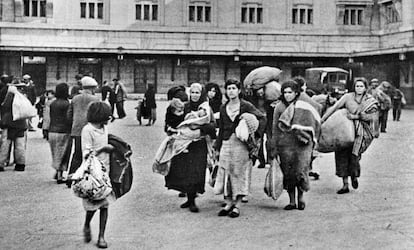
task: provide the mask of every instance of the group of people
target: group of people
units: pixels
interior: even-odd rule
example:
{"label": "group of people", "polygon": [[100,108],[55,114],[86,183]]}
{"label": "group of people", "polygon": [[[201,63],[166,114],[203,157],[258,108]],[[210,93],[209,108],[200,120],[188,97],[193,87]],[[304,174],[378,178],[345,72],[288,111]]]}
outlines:
{"label": "group of people", "polygon": [[[186,150],[176,151],[170,159],[167,171],[163,168],[166,188],[179,191],[181,196],[187,196],[187,201],[182,204],[180,208],[188,208],[192,212],[200,211],[195,202],[197,195],[205,192],[204,187],[206,172],[212,156],[218,158],[218,169],[215,173],[213,189],[215,194],[222,194],[224,198],[223,208],[218,212],[218,216],[238,217],[243,200],[249,193],[253,163],[258,159],[263,136],[270,124],[270,131],[266,133],[269,144],[268,154],[270,161],[277,160],[283,173],[283,187],[287,190],[289,197],[289,204],[284,207],[285,210],[297,209],[302,210],[307,206],[303,194],[310,189],[309,175],[318,146],[318,140],[322,126],[336,110],[347,109],[347,118],[353,122],[355,130],[354,143],[348,147],[337,149],[335,155],[336,175],[341,178],[343,183],[337,194],[350,193],[349,182],[355,190],[359,185],[358,179],[361,173],[360,158],[380,131],[385,132],[386,125],[382,123],[379,130],[378,121],[385,122],[383,104],[383,94],[390,95],[386,88],[391,88],[388,82],[383,82],[377,89],[375,85],[376,79],[372,80],[370,86],[366,78],[355,78],[352,91],[333,101],[320,103],[306,93],[306,83],[303,78],[297,77],[281,83],[281,93],[280,98],[268,105],[269,109],[261,109],[247,100],[242,93],[242,85],[238,80],[230,79],[224,83],[224,101],[218,84],[211,83],[204,86],[198,83],[191,84],[189,91],[189,99],[185,94],[185,88],[175,87],[167,93],[170,104],[167,109],[165,123],[165,131],[173,144],[189,133],[184,133],[181,129],[189,114],[201,109],[207,102],[211,109],[209,120],[191,127],[195,134],[186,145]],[[402,95],[401,91],[394,89],[392,93],[396,95],[394,103],[398,106]],[[241,136],[240,128],[242,121],[247,125],[247,136]],[[400,111],[396,111],[395,120],[399,120]]]}
{"label": "group of people", "polygon": [[[72,183],[71,176],[80,166],[89,154],[94,153],[102,163],[103,171],[109,173],[109,152],[114,149],[108,142],[108,132],[106,126],[109,120],[113,119],[113,103],[117,106],[120,119],[126,116],[123,110],[123,103],[125,96],[125,89],[114,79],[115,87],[102,101],[94,94],[98,84],[94,78],[87,76],[81,77],[77,75],[78,84],[72,90],[70,95],[68,84],[64,83],[57,84],[55,90],[47,90],[41,99],[43,103],[37,107],[41,108],[43,136],[49,142],[52,155],[52,166],[56,171],[55,178],[58,184],[66,183],[70,187]],[[1,125],[2,131],[0,161],[0,171],[4,171],[4,167],[8,165],[12,147],[15,165],[15,171],[24,171],[26,160],[26,141],[29,118],[14,120],[13,106],[14,99],[17,94],[22,94],[30,100],[27,90],[27,85],[21,78],[1,76],[2,83],[0,92],[1,100]],[[100,210],[100,225],[97,246],[101,248],[106,248],[107,244],[104,238],[109,203],[116,198],[113,192],[107,198],[97,201],[86,198],[83,199],[83,205],[86,212],[84,231],[85,242],[91,241],[90,221],[97,210]],[[68,178],[64,180],[63,171],[68,171]],[[113,100],[109,95],[114,95]],[[115,97],[119,94],[119,100]],[[109,103],[106,98],[111,99]],[[72,154],[72,144],[74,149]]]}

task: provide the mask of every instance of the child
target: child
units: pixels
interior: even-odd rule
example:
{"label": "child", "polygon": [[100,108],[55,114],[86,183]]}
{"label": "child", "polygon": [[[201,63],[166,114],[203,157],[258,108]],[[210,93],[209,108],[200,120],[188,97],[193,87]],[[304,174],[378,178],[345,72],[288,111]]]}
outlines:
{"label": "child", "polygon": [[184,121],[184,104],[181,100],[177,98],[173,98],[170,103],[170,104],[167,109],[166,114],[165,123],[165,127],[164,129],[167,134],[170,135],[177,132],[177,128],[179,124],[183,121]]}
{"label": "child", "polygon": [[[87,116],[88,124],[82,129],[81,138],[83,157],[87,158],[90,153],[94,153],[104,166],[104,172],[109,173],[109,162],[110,164],[109,152],[113,150],[112,146],[108,144],[108,133],[106,125],[111,117],[112,115],[111,109],[105,102],[92,102],[88,109]],[[96,210],[100,209],[100,218],[99,235],[97,245],[100,248],[107,248],[107,244],[104,238],[104,234],[108,215],[108,209],[109,203],[115,200],[115,196],[112,192],[109,196],[102,200],[97,200],[83,199],[83,205],[86,212],[86,217],[83,232],[84,230],[84,238],[85,242],[91,242],[91,235],[90,222],[95,214]]]}

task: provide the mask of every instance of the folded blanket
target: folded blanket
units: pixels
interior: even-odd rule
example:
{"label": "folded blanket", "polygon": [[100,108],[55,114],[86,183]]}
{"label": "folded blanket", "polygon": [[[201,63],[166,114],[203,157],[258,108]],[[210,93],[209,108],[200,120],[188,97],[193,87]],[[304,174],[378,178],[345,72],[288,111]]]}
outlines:
{"label": "folded blanket", "polygon": [[282,131],[295,133],[299,140],[306,144],[312,139],[316,146],[320,133],[321,123],[321,118],[319,114],[314,107],[310,104],[301,100],[297,100],[297,101],[289,105],[279,118],[279,127]]}

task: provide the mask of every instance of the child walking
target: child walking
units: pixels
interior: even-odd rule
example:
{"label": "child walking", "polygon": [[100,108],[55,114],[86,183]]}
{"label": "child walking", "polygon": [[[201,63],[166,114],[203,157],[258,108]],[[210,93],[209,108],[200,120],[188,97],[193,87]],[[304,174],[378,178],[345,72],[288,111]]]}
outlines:
{"label": "child walking", "polygon": [[[108,137],[107,124],[112,115],[111,109],[105,102],[92,102],[88,109],[87,116],[88,123],[82,130],[81,141],[83,156],[86,159],[92,152],[102,163],[104,168],[103,172],[109,173],[109,165],[110,161],[109,154],[114,148],[108,143]],[[98,248],[107,248],[107,243],[104,238],[105,231],[108,214],[108,207],[111,202],[115,201],[115,196],[112,192],[109,196],[102,200],[92,200],[85,198],[83,200],[83,205],[86,212],[86,215],[84,227],[84,238],[85,242],[91,242],[91,234],[90,223],[95,213],[99,208],[100,212],[100,217],[99,234],[97,244]]]}

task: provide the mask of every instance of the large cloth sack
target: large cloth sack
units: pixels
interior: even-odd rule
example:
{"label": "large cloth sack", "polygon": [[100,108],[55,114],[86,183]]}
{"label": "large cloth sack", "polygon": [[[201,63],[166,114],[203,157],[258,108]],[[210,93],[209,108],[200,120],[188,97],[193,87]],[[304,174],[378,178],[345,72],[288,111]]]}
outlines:
{"label": "large cloth sack", "polygon": [[110,155],[110,166],[109,175],[114,193],[115,193],[116,198],[119,198],[130,191],[132,185],[133,179],[133,172],[130,157],[132,154],[131,146],[120,138],[114,135],[110,134],[108,136],[108,143],[114,147],[114,149]]}
{"label": "large cloth sack", "polygon": [[35,116],[37,115],[37,111],[36,109],[31,103],[24,95],[17,91],[15,93],[14,91],[14,96],[12,104],[12,113],[13,121],[30,118]]}
{"label": "large cloth sack", "polygon": [[71,178],[74,182],[72,189],[75,195],[81,198],[86,198],[92,200],[100,200],[104,199],[112,192],[112,188],[110,179],[108,174],[103,169],[104,167],[97,157],[91,154],[87,159],[83,161],[81,165]]}
{"label": "large cloth sack", "polygon": [[353,145],[355,138],[355,129],[354,122],[347,118],[348,111],[345,109],[341,109],[336,111],[322,124],[321,129],[321,134],[319,138],[318,148],[316,149],[320,152],[325,153],[333,152],[345,148],[350,147]]}
{"label": "large cloth sack", "polygon": [[246,77],[243,83],[244,87],[247,89],[254,89],[254,90],[262,88],[268,83],[272,81],[277,81],[279,78],[279,76],[282,71],[278,68],[266,66],[262,66],[251,71]]}
{"label": "large cloth sack", "polygon": [[275,81],[270,81],[265,85],[264,94],[265,100],[270,101],[274,101],[278,100],[281,95],[281,85],[279,82]]}
{"label": "large cloth sack", "polygon": [[267,195],[268,196],[275,200],[279,198],[283,191],[283,174],[280,168],[280,167],[279,163],[277,159],[273,159],[271,163],[271,165],[265,179],[264,187],[264,191]]}

